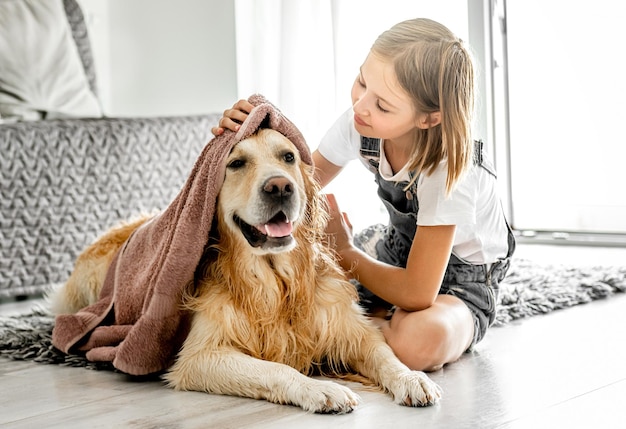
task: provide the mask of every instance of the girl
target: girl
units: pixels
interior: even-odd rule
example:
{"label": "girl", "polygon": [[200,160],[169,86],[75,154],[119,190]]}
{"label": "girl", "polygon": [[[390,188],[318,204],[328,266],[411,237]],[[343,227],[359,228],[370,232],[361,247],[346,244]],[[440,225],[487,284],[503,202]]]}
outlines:
{"label": "girl", "polygon": [[[443,25],[428,19],[413,19],[396,24],[378,37],[361,67],[352,89],[352,108],[339,118],[322,140],[313,157],[319,182],[325,187],[352,159],[360,159],[374,174],[379,196],[389,212],[389,225],[384,228],[371,228],[354,238],[347,215],[341,213],[333,195],[327,195],[331,216],[327,229],[343,267],[355,279],[362,303],[378,323],[388,343],[400,359],[412,369],[432,371],[454,361],[481,340],[495,317],[498,286],[506,274],[515,245],[514,237],[505,219],[496,191],[496,176],[482,149],[482,142],[474,142],[470,134],[475,94],[474,70],[471,56],[461,40]],[[236,131],[253,106],[241,99],[228,111],[212,131],[217,136],[226,128]]]}

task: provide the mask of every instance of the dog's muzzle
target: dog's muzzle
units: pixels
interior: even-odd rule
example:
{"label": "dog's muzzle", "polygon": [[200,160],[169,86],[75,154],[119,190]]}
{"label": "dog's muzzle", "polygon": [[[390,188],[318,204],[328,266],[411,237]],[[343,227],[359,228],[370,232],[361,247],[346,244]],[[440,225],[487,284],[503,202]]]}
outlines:
{"label": "dog's muzzle", "polygon": [[235,214],[233,219],[239,227],[250,246],[270,251],[275,253],[291,249],[296,244],[293,235],[293,226],[291,216],[296,217],[298,212],[299,200],[294,192],[294,184],[283,176],[276,176],[267,180],[260,191],[262,203],[268,213],[268,221],[253,225],[249,224]]}

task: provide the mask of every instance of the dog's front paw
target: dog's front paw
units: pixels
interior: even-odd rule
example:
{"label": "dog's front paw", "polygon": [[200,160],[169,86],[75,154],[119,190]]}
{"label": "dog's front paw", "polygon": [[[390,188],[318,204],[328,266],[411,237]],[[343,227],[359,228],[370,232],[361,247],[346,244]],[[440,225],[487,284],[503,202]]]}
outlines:
{"label": "dog's front paw", "polygon": [[360,403],[360,397],[350,389],[335,382],[323,380],[309,379],[309,383],[299,386],[297,394],[298,400],[296,401],[305,411],[317,413],[336,414],[341,414],[350,413]]}
{"label": "dog's front paw", "polygon": [[403,405],[415,407],[426,406],[435,404],[441,399],[442,393],[442,389],[424,373],[419,371],[409,371],[399,375],[398,378],[389,389],[394,398],[394,402]]}

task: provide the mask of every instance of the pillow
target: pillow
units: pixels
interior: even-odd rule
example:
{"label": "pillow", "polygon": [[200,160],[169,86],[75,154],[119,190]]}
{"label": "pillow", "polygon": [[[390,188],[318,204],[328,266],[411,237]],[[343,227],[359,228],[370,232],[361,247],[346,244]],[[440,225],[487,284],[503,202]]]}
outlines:
{"label": "pillow", "polygon": [[62,0],[0,0],[0,121],[33,120],[67,117],[102,117],[102,112],[97,98],[91,90],[65,15]]}

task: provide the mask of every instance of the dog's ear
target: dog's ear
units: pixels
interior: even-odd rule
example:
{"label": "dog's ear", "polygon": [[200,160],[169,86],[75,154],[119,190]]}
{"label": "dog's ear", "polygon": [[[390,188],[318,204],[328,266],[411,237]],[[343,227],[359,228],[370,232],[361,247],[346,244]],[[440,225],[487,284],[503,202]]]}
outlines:
{"label": "dog's ear", "polygon": [[305,217],[306,219],[305,223],[309,242],[315,242],[321,240],[324,236],[326,224],[329,217],[328,211],[326,205],[326,201],[321,192],[321,188],[314,176],[314,168],[307,164],[301,162],[301,168],[307,200],[307,204]]}

